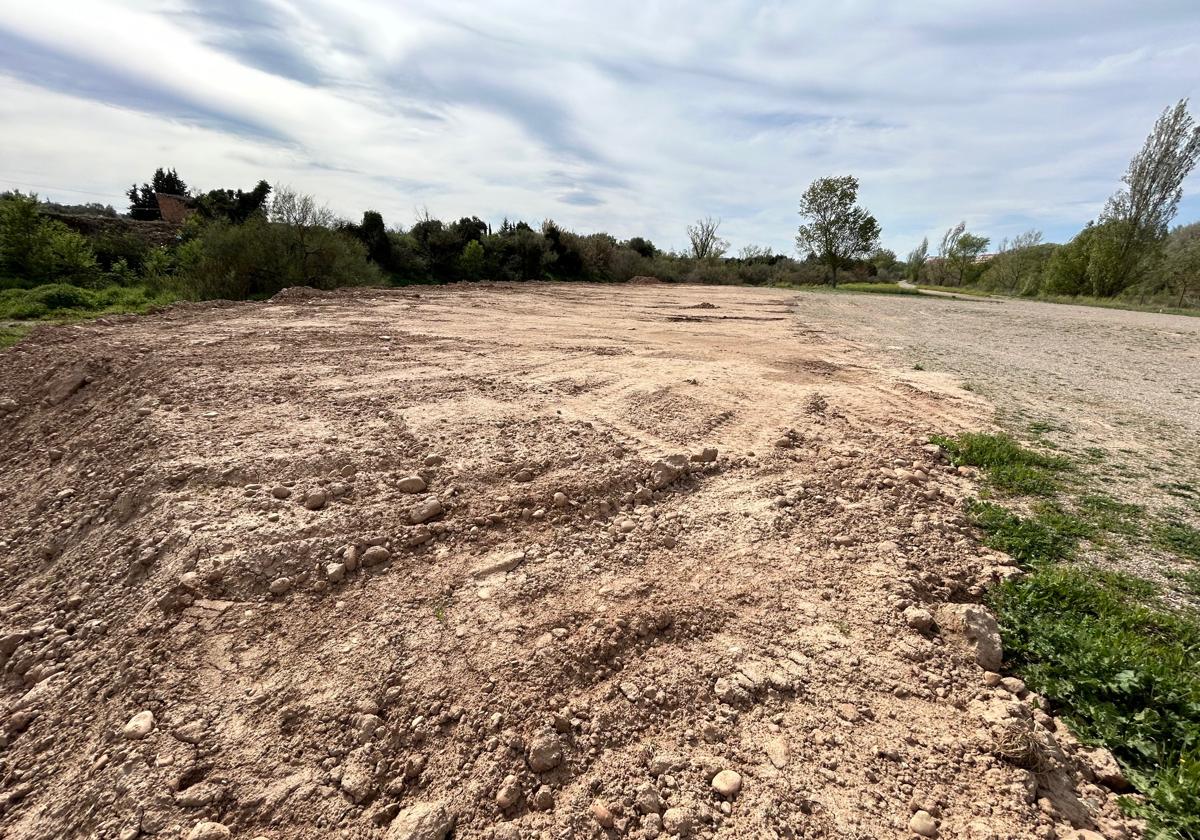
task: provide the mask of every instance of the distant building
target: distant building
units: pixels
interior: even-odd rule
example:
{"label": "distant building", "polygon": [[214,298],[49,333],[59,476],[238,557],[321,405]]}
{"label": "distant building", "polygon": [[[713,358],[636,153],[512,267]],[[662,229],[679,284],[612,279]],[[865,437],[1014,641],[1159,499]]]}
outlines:
{"label": "distant building", "polygon": [[174,225],[181,225],[192,213],[196,212],[194,200],[186,196],[162,193],[155,193],[156,199],[162,220]]}

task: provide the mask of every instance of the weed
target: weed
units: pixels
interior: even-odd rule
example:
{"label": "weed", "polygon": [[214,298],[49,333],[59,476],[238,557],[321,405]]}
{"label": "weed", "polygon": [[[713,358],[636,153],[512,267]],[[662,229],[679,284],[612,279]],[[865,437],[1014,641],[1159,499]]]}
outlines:
{"label": "weed", "polygon": [[1071,557],[1076,549],[1079,536],[1068,530],[1060,529],[1054,518],[1048,517],[1023,518],[994,503],[986,502],[975,502],[969,511],[972,522],[984,532],[984,545],[1004,552],[1023,564],[1061,560]]}
{"label": "weed", "polygon": [[1155,587],[1139,579],[1094,569],[1039,563],[1023,578],[1007,582],[993,593],[992,601],[1003,630],[1008,665],[1019,671],[1031,688],[1058,704],[1075,732],[1086,742],[1105,744],[1118,757],[1136,788],[1146,796],[1146,801],[1129,808],[1150,821],[1151,836],[1166,838],[1200,838],[1200,748],[1200,622],[1194,614],[1180,615],[1155,607]]}
{"label": "weed", "polygon": [[916,289],[900,286],[894,283],[880,283],[852,282],[841,284],[835,288],[842,291],[879,294],[912,295],[920,296],[921,292]]}
{"label": "weed", "polygon": [[1024,447],[1010,436],[1003,434],[965,433],[956,438],[935,436],[932,441],[946,449],[956,465],[976,466],[984,470],[991,485],[999,491],[1013,495],[1049,496],[1056,492],[1057,486],[1052,474],[1069,469],[1069,461],[1062,457],[1046,455]]}
{"label": "weed", "polygon": [[925,370],[924,366],[920,363],[916,363],[912,366],[914,371],[923,371]]}

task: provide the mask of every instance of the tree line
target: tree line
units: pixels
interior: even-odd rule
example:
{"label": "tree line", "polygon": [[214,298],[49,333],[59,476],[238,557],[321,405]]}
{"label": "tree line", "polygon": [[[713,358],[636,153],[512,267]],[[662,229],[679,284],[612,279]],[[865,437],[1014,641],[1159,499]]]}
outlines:
{"label": "tree line", "polygon": [[[686,227],[688,245],[683,251],[663,250],[641,235],[622,240],[605,233],[578,234],[548,219],[536,225],[508,218],[495,227],[474,215],[444,222],[423,211],[410,226],[389,225],[380,213],[368,209],[357,222],[341,219],[312,197],[262,181],[249,188],[194,190],[174,168],[158,168],[149,181],[128,189],[128,220],[161,220],[158,195],[174,195],[189,204],[191,215],[170,243],[148,243],[135,226],[121,228],[111,207],[51,205],[19,192],[0,194],[0,291],[63,283],[84,288],[143,285],[153,291],[197,298],[250,298],[267,296],[291,284],[327,288],[343,285],[537,279],[619,282],[641,275],[672,281],[774,285],[837,284],[845,278],[891,282],[905,278],[921,284],[980,287],[1021,295],[1173,295],[1181,305],[1196,293],[1200,267],[1200,224],[1169,230],[1182,197],[1182,184],[1200,157],[1200,133],[1183,100],[1163,113],[1100,216],[1064,245],[1046,244],[1035,230],[1000,242],[995,254],[987,252],[991,241],[960,222],[947,230],[932,252],[927,238],[903,260],[880,245],[881,224],[858,200],[859,182],[852,174],[815,179],[800,198],[795,257],[750,244],[731,256],[718,218],[706,217]],[[81,233],[66,223],[74,212],[114,219],[98,233]]]}

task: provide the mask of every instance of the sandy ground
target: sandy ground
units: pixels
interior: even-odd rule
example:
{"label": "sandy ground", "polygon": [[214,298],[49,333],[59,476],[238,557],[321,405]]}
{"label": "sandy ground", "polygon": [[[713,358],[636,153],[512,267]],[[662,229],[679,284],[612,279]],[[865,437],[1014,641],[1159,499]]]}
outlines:
{"label": "sandy ground", "polygon": [[1200,526],[1200,398],[1200,318],[1088,307],[1005,300],[957,300],[888,296],[808,294],[799,316],[819,329],[845,337],[884,365],[945,372],[998,405],[1004,424],[1032,429],[1047,441],[1094,464],[1093,472],[1107,483],[1109,493],[1159,509],[1175,509]]}
{"label": "sandy ground", "polygon": [[[976,603],[986,585],[1015,572],[1007,558],[980,548],[961,517],[972,479],[943,462],[927,435],[987,425],[993,409],[945,370],[912,371],[895,336],[906,331],[928,356],[978,319],[968,304],[721,288],[528,284],[328,295],[283,294],[275,303],[175,308],[159,315],[40,330],[0,359],[0,834],[7,838],[558,838],[582,837],[1121,838],[1137,833],[1118,818],[1106,756],[1084,751],[1015,679],[1000,680],[995,623]],[[1014,327],[1035,360],[1034,325],[1016,317]]]}

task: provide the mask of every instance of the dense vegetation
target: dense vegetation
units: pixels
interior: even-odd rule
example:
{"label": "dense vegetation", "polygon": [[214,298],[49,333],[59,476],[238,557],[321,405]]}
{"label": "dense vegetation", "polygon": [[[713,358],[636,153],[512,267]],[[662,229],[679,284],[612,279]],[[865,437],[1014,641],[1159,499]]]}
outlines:
{"label": "dense vegetation", "polygon": [[1116,558],[1123,547],[1147,543],[1171,563],[1188,567],[1200,560],[1200,532],[1171,519],[1146,524],[1145,510],[1092,491],[1064,457],[1031,451],[1005,435],[966,434],[954,439],[938,438],[955,463],[978,466],[985,476],[987,492],[1010,501],[976,501],[970,513],[990,546],[1012,555],[1027,573],[1000,586],[991,596],[1004,636],[1006,667],[1019,674],[1034,690],[1051,701],[1083,741],[1111,749],[1144,801],[1128,801],[1129,810],[1148,820],[1151,837],[1176,840],[1200,837],[1200,678],[1200,615],[1194,607],[1167,608],[1155,584],[1083,561],[1080,549],[1086,543],[1093,558]]}

